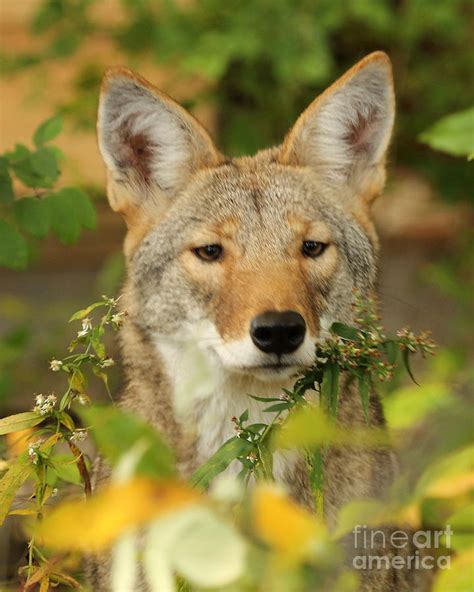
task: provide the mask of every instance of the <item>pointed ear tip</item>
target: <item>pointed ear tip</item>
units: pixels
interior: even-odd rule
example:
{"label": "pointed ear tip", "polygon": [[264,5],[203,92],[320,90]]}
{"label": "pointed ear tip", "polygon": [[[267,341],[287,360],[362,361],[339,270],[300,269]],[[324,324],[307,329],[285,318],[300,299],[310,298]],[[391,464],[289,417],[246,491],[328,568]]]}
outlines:
{"label": "pointed ear tip", "polygon": [[383,51],[378,50],[369,54],[362,59],[359,63],[361,68],[372,65],[376,65],[385,68],[388,74],[392,77],[392,63],[390,58],[388,54]]}
{"label": "pointed ear tip", "polygon": [[112,85],[122,82],[128,83],[132,82],[137,83],[148,88],[149,83],[132,70],[124,66],[113,66],[106,69],[102,78],[101,91],[101,95],[109,91]]}

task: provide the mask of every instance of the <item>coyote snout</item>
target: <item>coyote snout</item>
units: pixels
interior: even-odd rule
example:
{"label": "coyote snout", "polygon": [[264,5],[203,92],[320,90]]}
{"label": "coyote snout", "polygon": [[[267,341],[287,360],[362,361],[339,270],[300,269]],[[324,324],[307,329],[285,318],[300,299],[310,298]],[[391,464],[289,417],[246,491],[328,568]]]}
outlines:
{"label": "coyote snout", "polygon": [[270,354],[276,354],[279,358],[284,354],[294,353],[303,342],[306,331],[306,324],[304,318],[298,313],[294,311],[286,311],[282,312],[272,311],[266,311],[253,319],[250,326],[250,335],[253,342],[261,351]]}

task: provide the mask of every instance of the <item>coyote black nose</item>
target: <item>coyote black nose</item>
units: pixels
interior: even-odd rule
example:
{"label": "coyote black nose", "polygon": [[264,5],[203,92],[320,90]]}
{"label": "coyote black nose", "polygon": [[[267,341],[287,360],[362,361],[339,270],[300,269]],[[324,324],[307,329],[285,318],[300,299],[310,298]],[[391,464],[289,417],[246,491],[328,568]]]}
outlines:
{"label": "coyote black nose", "polygon": [[253,319],[250,328],[250,334],[253,342],[258,348],[266,353],[274,353],[280,355],[294,352],[300,346],[304,339],[306,330],[306,325],[304,319],[299,313],[292,311],[276,312],[278,311],[266,311]]}

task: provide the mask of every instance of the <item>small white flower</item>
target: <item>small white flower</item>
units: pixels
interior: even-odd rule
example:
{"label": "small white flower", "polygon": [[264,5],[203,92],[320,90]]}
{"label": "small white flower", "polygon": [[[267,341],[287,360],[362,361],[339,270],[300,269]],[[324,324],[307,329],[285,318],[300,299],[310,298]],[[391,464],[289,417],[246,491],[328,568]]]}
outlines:
{"label": "small white flower", "polygon": [[58,488],[53,488],[51,492],[51,497],[56,497],[58,493]]}
{"label": "small white flower", "polygon": [[117,327],[120,327],[123,323],[123,318],[125,315],[124,311],[119,313],[115,313],[111,318],[111,323]]}
{"label": "small white flower", "polygon": [[87,335],[92,329],[92,322],[90,318],[87,317],[82,320],[82,330],[78,332],[78,337],[83,337]]}
{"label": "small white flower", "polygon": [[255,463],[257,460],[257,456],[255,452],[250,452],[247,456],[246,458],[253,463]]}
{"label": "small white flower", "polygon": [[103,368],[105,368],[113,366],[115,363],[113,359],[109,357],[110,358],[105,358],[105,359],[101,361],[100,366]]}
{"label": "small white flower", "polygon": [[36,396],[35,400],[36,404],[33,411],[39,412],[41,415],[45,415],[52,411],[56,404],[57,400],[56,395],[52,394],[45,397],[41,394]]}
{"label": "small white flower", "polygon": [[79,442],[84,441],[87,437],[87,432],[84,430],[80,431],[73,431],[69,439],[72,442]]}
{"label": "small white flower", "polygon": [[40,445],[42,442],[42,440],[38,440],[33,443],[30,444],[28,450],[28,455],[31,462],[36,465],[37,464],[39,460],[39,456],[36,450]]}
{"label": "small white flower", "polygon": [[31,462],[36,465],[38,462],[39,458],[37,453],[31,445],[28,449],[28,455]]}
{"label": "small white flower", "polygon": [[75,401],[76,399],[80,405],[87,405],[89,402],[88,398],[85,396],[81,394],[75,397]]}
{"label": "small white flower", "polygon": [[50,361],[50,369],[54,372],[60,371],[64,363],[60,360],[54,359]]}

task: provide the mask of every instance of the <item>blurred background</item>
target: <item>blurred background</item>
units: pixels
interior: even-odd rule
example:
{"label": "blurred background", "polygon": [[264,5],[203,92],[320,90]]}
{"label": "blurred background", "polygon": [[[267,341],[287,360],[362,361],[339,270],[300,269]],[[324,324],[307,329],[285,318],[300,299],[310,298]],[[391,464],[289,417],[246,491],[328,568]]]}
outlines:
{"label": "blurred background", "polygon": [[[474,347],[472,334],[474,247],[471,230],[473,221],[473,167],[462,151],[443,141],[435,150],[430,131],[442,117],[465,111],[473,105],[473,5],[470,1],[394,0],[201,0],[4,0],[0,2],[0,154],[11,153],[17,144],[32,145],[32,137],[41,122],[57,114],[63,119],[63,132],[54,140],[62,154],[56,187],[79,185],[92,199],[97,212],[97,227],[69,240],[56,231],[38,240],[33,231],[27,238],[28,256],[22,270],[0,267],[0,416],[31,408],[34,394],[54,389],[55,376],[48,371],[48,360],[61,354],[72,336],[67,321],[73,311],[97,299],[102,294],[117,294],[124,269],[120,251],[125,228],[120,218],[109,210],[104,193],[105,176],[95,137],[96,108],[101,77],[107,67],[120,64],[130,66],[185,105],[206,125],[225,152],[237,156],[280,142],[290,125],[315,96],[364,55],[380,48],[392,58],[397,98],[397,122],[391,151],[387,191],[374,208],[381,241],[380,284],[381,308],[385,325],[391,330],[410,324],[415,330],[431,329],[442,350],[435,365],[424,366],[424,373],[434,372],[452,384],[463,384]],[[472,147],[473,135],[472,116],[457,125],[457,132]],[[14,184],[16,199],[30,196],[32,191],[17,172]]]}

